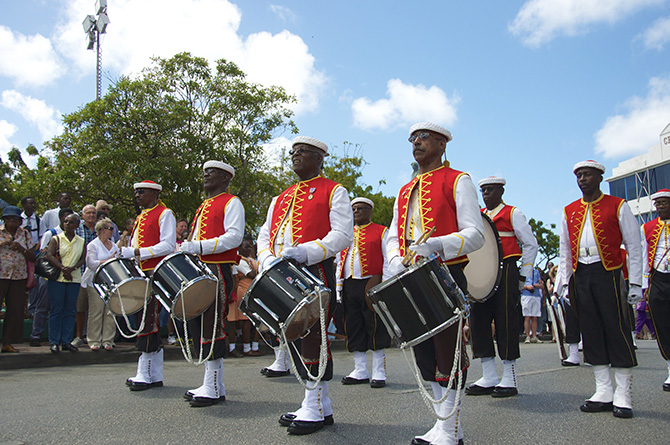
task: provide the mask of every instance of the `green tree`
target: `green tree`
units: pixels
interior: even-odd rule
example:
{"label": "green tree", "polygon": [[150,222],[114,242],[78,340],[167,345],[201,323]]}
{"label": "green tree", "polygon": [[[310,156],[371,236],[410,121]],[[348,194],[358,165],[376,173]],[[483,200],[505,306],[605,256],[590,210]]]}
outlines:
{"label": "green tree", "polygon": [[556,230],[556,224],[550,224],[547,228],[542,221],[536,221],[533,217],[529,221],[532,231],[536,238],[539,246],[538,252],[540,259],[536,260],[536,264],[544,263],[546,268],[547,264],[559,256],[560,242],[560,237],[553,232]]}
{"label": "green tree", "polygon": [[233,63],[219,59],[211,69],[206,59],[180,53],[169,59],[154,58],[152,65],[135,78],[121,77],[101,99],[87,104],[80,109],[63,117],[64,133],[45,143],[34,171],[22,166],[17,186],[22,193],[35,195],[42,202],[50,202],[59,191],[70,191],[75,208],[102,198],[115,205],[113,216],[118,222],[137,213],[133,200],[132,183],[147,179],[161,183],[163,187],[162,200],[180,217],[191,218],[204,196],[202,189],[202,164],[208,159],[218,159],[233,165],[237,173],[231,184],[231,192],[239,196],[245,205],[248,227],[256,227],[261,224],[275,187],[272,181],[268,181],[268,169],[261,145],[284,131],[297,132],[290,110],[285,106],[295,100],[279,87],[264,87],[246,81],[244,73]]}

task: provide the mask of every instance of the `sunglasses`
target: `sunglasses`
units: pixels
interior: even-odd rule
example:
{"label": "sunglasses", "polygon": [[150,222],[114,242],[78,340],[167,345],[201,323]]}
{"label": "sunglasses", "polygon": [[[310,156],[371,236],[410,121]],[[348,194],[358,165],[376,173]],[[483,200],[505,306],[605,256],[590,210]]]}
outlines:
{"label": "sunglasses", "polygon": [[417,138],[420,139],[424,140],[430,137],[431,135],[430,133],[426,132],[422,132],[417,135],[415,134],[411,135],[408,139],[408,141],[412,143],[416,141]]}
{"label": "sunglasses", "polygon": [[301,155],[305,153],[310,153],[321,154],[319,151],[306,149],[304,148],[300,148],[296,149],[293,149],[288,152],[291,156],[295,154]]}

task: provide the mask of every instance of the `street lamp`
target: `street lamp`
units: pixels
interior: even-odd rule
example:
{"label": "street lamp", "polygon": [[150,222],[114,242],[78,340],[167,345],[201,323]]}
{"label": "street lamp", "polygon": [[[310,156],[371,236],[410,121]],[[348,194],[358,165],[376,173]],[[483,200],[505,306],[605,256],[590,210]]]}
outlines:
{"label": "street lamp", "polygon": [[95,47],[97,51],[96,80],[96,100],[100,98],[101,92],[100,78],[101,76],[101,61],[100,34],[106,33],[106,29],[110,21],[107,15],[107,0],[96,0],[95,6],[97,19],[95,15],[87,15],[82,24],[85,32],[88,36],[88,44],[87,49],[91,50]]}

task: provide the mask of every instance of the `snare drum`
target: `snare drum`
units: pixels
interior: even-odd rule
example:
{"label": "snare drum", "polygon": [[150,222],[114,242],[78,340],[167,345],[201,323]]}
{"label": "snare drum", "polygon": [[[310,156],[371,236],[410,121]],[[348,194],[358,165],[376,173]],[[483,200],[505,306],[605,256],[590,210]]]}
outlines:
{"label": "snare drum", "polygon": [[200,315],[212,305],[216,298],[218,279],[206,265],[196,256],[181,252],[177,252],[163,258],[154,269],[151,279],[151,285],[156,296],[163,306],[179,320],[189,320]]}
{"label": "snare drum", "polygon": [[126,258],[114,258],[101,263],[94,274],[93,286],[108,306],[111,312],[117,315],[128,315],[136,313],[144,307],[145,299],[151,296],[147,291],[148,279],[134,260]]}
{"label": "snare drum", "polygon": [[412,347],[428,339],[444,330],[458,321],[457,308],[467,317],[469,313],[469,307],[461,290],[456,284],[449,271],[439,263],[439,259],[436,257],[430,260],[422,260],[402,273],[371,288],[368,293],[375,311],[379,315],[391,336],[401,348]]}
{"label": "snare drum", "polygon": [[309,331],[320,319],[320,308],[323,307],[327,310],[330,298],[331,291],[325,286],[305,268],[300,269],[282,258],[278,258],[252,282],[239,305],[240,310],[247,315],[257,328],[264,323],[274,335],[279,336],[282,331],[287,341],[293,341],[305,336]]}

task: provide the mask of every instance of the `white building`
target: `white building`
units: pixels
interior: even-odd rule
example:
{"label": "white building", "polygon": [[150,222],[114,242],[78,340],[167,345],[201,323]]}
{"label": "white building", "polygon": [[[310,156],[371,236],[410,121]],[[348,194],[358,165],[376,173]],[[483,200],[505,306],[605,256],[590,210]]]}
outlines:
{"label": "white building", "polygon": [[670,123],[661,131],[659,144],[652,146],[647,153],[643,154],[622,162],[612,170],[612,177],[605,179],[609,184],[611,195],[626,199],[634,215],[638,217],[640,223],[647,222],[657,216],[652,205],[649,196],[660,189],[670,189]]}

